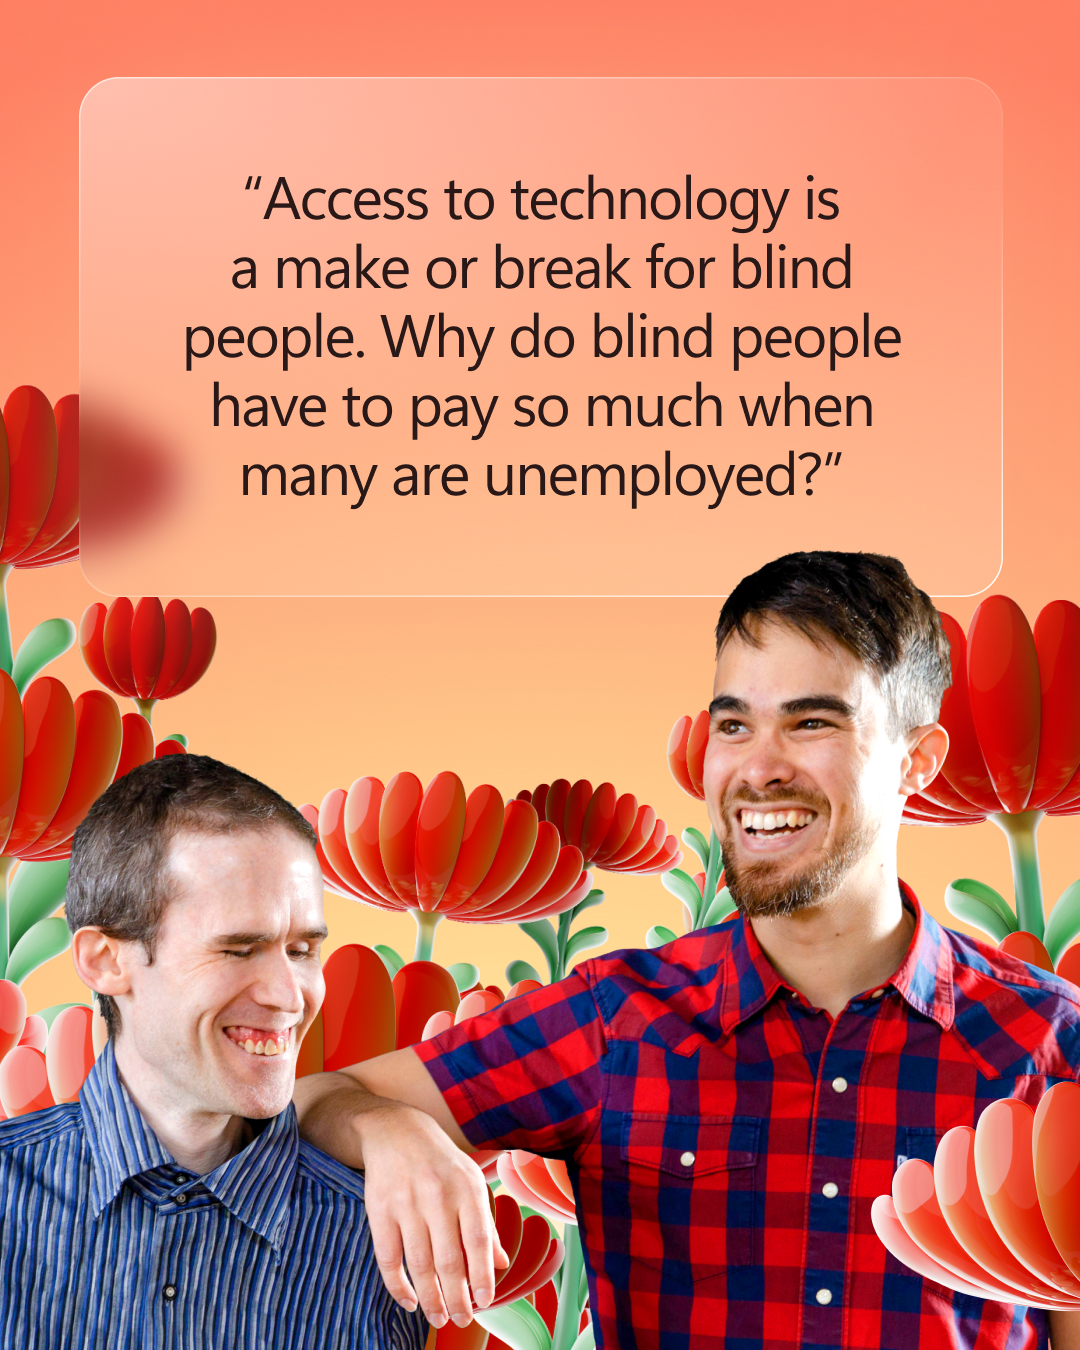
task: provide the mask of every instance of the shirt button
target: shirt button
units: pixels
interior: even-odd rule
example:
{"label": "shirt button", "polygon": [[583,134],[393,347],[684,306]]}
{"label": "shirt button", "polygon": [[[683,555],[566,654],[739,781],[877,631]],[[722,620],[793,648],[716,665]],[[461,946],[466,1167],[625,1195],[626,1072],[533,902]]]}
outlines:
{"label": "shirt button", "polygon": [[683,1166],[689,1168],[693,1166],[695,1161],[695,1154],[688,1151],[681,1154],[680,1161]]}
{"label": "shirt button", "polygon": [[175,1286],[171,1285],[164,1286],[163,1293],[165,1298],[170,1301],[174,1299],[177,1291]]}
{"label": "shirt button", "polygon": [[872,992],[871,997],[876,999],[882,997],[885,992],[885,988],[880,988]]}
{"label": "shirt button", "polygon": [[188,1197],[185,1193],[180,1193],[175,1198],[177,1204],[182,1205],[186,1204]]}
{"label": "shirt button", "polygon": [[831,1291],[825,1287],[817,1291],[815,1296],[816,1300],[819,1304],[824,1306],[830,1304],[833,1296]]}
{"label": "shirt button", "polygon": [[840,1075],[832,1080],[831,1086],[835,1092],[842,1093],[846,1091],[849,1085],[847,1080]]}
{"label": "shirt button", "polygon": [[839,1189],[837,1184],[832,1182],[826,1182],[822,1187],[822,1194],[827,1198],[834,1198],[838,1195]]}

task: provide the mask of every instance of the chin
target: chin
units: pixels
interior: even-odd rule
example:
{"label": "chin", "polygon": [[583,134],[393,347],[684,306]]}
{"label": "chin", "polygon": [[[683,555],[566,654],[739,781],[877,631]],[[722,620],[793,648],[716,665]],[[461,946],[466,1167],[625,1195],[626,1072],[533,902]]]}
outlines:
{"label": "chin", "polygon": [[233,1080],[225,1085],[225,1096],[228,1102],[228,1109],[231,1114],[254,1120],[272,1118],[285,1110],[291,1100],[295,1079],[294,1065],[282,1065],[280,1069],[288,1071],[275,1074],[272,1082],[267,1074],[262,1080],[243,1083]]}

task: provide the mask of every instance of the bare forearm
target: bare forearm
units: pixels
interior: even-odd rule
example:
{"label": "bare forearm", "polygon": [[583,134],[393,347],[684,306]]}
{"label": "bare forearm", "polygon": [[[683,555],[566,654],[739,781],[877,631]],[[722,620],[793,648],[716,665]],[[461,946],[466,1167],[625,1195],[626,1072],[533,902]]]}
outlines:
{"label": "bare forearm", "polygon": [[294,1102],[302,1135],[319,1149],[330,1154],[351,1168],[362,1169],[364,1165],[362,1122],[371,1113],[402,1106],[372,1092],[350,1075],[343,1073],[322,1073],[296,1080]]}
{"label": "bare forearm", "polygon": [[1051,1350],[1080,1350],[1080,1313],[1049,1312]]}

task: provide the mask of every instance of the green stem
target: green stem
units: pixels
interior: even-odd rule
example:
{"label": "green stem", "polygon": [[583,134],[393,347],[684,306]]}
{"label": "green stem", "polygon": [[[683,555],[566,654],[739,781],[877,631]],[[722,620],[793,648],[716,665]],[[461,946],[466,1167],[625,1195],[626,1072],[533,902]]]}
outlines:
{"label": "green stem", "polygon": [[7,581],[12,568],[11,564],[0,565],[0,668],[10,675],[13,669],[14,659],[7,591]]}
{"label": "green stem", "polygon": [[569,939],[572,920],[572,911],[566,911],[559,916],[557,933],[558,953],[558,960],[556,969],[552,973],[551,983],[555,983],[565,977],[566,970],[566,950]]}
{"label": "green stem", "polygon": [[15,859],[3,856],[0,860],[0,977],[4,976],[11,950],[8,902],[8,878]]}
{"label": "green stem", "polygon": [[989,818],[1005,833],[1008,843],[1012,868],[1017,919],[1019,928],[1030,932],[1041,940],[1044,936],[1045,926],[1041,878],[1036,839],[1036,831],[1045,813],[1041,809],[1016,813],[992,813]]}
{"label": "green stem", "polygon": [[577,1338],[581,1311],[579,1292],[583,1260],[579,1231],[576,1225],[568,1223],[564,1226],[564,1258],[560,1273],[558,1308],[551,1350],[570,1350]]}
{"label": "green stem", "polygon": [[142,716],[147,720],[148,724],[152,725],[152,713],[157,700],[152,698],[144,699],[136,697],[133,700]]}
{"label": "green stem", "polygon": [[715,897],[718,879],[722,868],[722,852],[720,843],[714,831],[710,829],[710,839],[709,856],[701,908],[694,920],[694,928],[698,927],[708,910]]}
{"label": "green stem", "polygon": [[431,911],[411,910],[417,929],[417,937],[413,959],[417,961],[430,961],[432,957],[435,931],[444,916],[439,911]]}

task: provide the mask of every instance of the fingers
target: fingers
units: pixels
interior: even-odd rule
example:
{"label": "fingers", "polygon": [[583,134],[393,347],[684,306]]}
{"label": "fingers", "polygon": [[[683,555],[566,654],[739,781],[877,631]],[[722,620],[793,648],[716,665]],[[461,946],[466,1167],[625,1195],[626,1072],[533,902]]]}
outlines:
{"label": "fingers", "polygon": [[473,1302],[466,1276],[466,1261],[463,1253],[458,1225],[454,1222],[452,1226],[432,1231],[432,1252],[436,1274],[445,1306],[450,1317],[459,1327],[467,1326],[472,1319]]}
{"label": "fingers", "polygon": [[404,1232],[404,1250],[410,1276],[421,1306],[430,1325],[437,1329],[443,1328],[448,1319],[447,1309],[443,1300],[426,1226],[417,1226]]}
{"label": "fingers", "polygon": [[407,1311],[414,1311],[418,1303],[417,1295],[407,1277],[403,1263],[403,1250],[400,1232],[396,1225],[380,1224],[369,1216],[369,1228],[371,1232],[373,1249],[383,1282],[391,1296]]}
{"label": "fingers", "polygon": [[461,1243],[464,1250],[473,1297],[478,1308],[488,1308],[494,1296],[495,1284],[495,1247],[502,1258],[499,1268],[505,1268],[508,1262],[499,1242],[485,1197],[474,1197],[462,1207],[459,1217]]}

